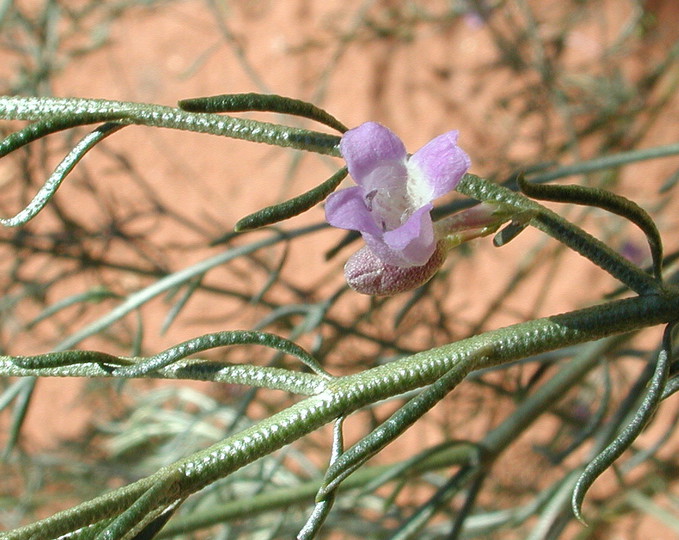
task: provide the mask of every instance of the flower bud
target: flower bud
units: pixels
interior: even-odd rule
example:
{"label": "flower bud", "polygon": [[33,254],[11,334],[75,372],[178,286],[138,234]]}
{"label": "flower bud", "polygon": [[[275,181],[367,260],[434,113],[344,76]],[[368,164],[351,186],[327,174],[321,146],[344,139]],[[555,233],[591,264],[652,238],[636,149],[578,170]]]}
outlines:
{"label": "flower bud", "polygon": [[378,296],[390,296],[417,288],[430,280],[442,265],[446,258],[447,252],[443,242],[438,242],[433,254],[425,264],[421,266],[402,267],[386,264],[373,253],[367,246],[360,249],[349,258],[344,268],[345,277],[350,287],[359,293]]}

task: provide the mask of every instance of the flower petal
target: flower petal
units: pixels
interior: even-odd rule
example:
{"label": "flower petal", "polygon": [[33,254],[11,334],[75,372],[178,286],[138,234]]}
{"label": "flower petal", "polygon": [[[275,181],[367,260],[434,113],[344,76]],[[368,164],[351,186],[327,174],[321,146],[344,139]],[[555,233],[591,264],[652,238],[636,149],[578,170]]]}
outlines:
{"label": "flower petal", "polygon": [[375,122],[367,122],[344,133],[340,142],[340,151],[347,164],[349,172],[358,185],[362,185],[365,178],[378,167],[392,164],[396,162],[405,163],[407,155],[405,147],[401,140],[387,128]]}
{"label": "flower petal", "polygon": [[408,168],[412,179],[417,183],[423,184],[416,187],[421,190],[429,190],[427,201],[431,201],[453,190],[470,167],[471,161],[469,157],[457,144],[459,132],[454,130],[448,132],[433,139],[414,154],[408,161]]}
{"label": "flower petal", "polygon": [[367,244],[377,257],[381,259],[385,264],[402,267],[419,266],[425,264],[434,252],[435,244],[434,232],[430,214],[433,205],[429,204],[422,207],[412,214],[407,221],[397,228],[383,233],[381,238],[365,234],[363,235]]}
{"label": "flower petal", "polygon": [[365,204],[363,196],[364,191],[362,187],[358,186],[354,186],[331,194],[326,200],[325,207],[326,219],[330,225],[344,229],[355,230],[381,236],[381,232]]}
{"label": "flower petal", "polygon": [[399,293],[411,290],[422,285],[434,276],[445,260],[447,252],[442,243],[439,243],[430,259],[423,266],[406,267],[408,268],[388,265],[378,258],[367,246],[360,249],[349,258],[344,268],[345,277],[350,287],[360,293],[370,295],[390,296]]}

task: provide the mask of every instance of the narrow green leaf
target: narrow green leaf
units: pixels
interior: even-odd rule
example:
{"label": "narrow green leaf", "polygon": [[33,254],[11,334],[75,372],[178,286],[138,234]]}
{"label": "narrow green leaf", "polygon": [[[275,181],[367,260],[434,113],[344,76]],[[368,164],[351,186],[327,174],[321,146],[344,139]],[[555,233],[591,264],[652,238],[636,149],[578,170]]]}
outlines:
{"label": "narrow green leaf", "polygon": [[531,177],[531,182],[536,183],[544,183],[557,179],[575,175],[580,175],[623,166],[630,163],[634,163],[642,161],[674,156],[679,154],[679,142],[667,145],[641,149],[618,153],[572,164],[560,167],[552,171],[541,173]]}
{"label": "narrow green leaf", "polygon": [[493,238],[493,245],[496,247],[501,247],[507,244],[514,239],[528,227],[529,223],[525,222],[511,221],[511,222],[495,234]]}
{"label": "narrow green leaf", "polygon": [[238,345],[260,345],[281,351],[297,358],[316,373],[326,378],[329,376],[316,359],[303,349],[293,342],[276,335],[262,332],[248,331],[226,331],[208,334],[186,341],[133,365],[123,367],[116,370],[112,375],[123,377],[139,377],[162,368],[196,353],[223,346]]}
{"label": "narrow green leaf", "polygon": [[346,166],[338,171],[327,180],[314,188],[294,198],[278,204],[264,208],[239,220],[234,227],[235,232],[241,232],[251,230],[275,223],[298,215],[308,210],[323,200],[338,187],[342,180],[347,176],[348,172]]}
{"label": "narrow green leaf", "polygon": [[108,123],[100,126],[80,140],[77,144],[58,165],[52,174],[27,206],[13,217],[9,218],[0,218],[0,224],[9,227],[19,226],[25,224],[38,214],[53,197],[63,181],[87,152],[102,140],[125,126],[114,123]]}
{"label": "narrow green leaf", "polygon": [[23,380],[18,383],[20,390],[16,395],[15,405],[12,411],[10,426],[6,429],[7,433],[5,447],[1,457],[2,461],[7,460],[18,442],[22,427],[26,418],[37,379],[33,377]]}
{"label": "narrow green leaf", "polygon": [[585,523],[581,511],[583,501],[587,492],[596,479],[619,457],[629,448],[639,435],[655,412],[660,401],[667,382],[672,354],[672,342],[671,335],[675,324],[669,324],[665,329],[662,346],[653,375],[649,383],[643,400],[632,420],[612,442],[587,465],[578,479],[573,492],[571,503],[573,513],[579,521]]}
{"label": "narrow green leaf", "polygon": [[521,191],[531,198],[548,201],[591,206],[600,208],[627,219],[639,227],[646,236],[652,254],[654,274],[656,278],[661,279],[662,256],[663,252],[662,241],[660,234],[653,220],[647,212],[634,202],[624,197],[602,189],[576,185],[540,185],[528,182],[520,175],[518,182]]}
{"label": "narrow green leaf", "polygon": [[69,296],[50,305],[45,309],[41,313],[28,323],[27,328],[32,328],[40,322],[51,317],[60,311],[69,307],[82,303],[97,303],[109,298],[119,298],[119,295],[103,287],[96,287],[87,291]]}
{"label": "narrow green leaf", "polygon": [[498,185],[472,174],[465,174],[455,190],[479,201],[495,203],[508,206],[518,212],[523,212],[533,216],[529,224],[539,229],[588,259],[641,295],[658,294],[662,287],[662,283],[626,259],[606,244],[547,208],[521,194]]}
{"label": "narrow green leaf", "polygon": [[[328,468],[324,477],[323,484],[319,490],[316,498],[317,502],[323,500],[325,496],[332,492],[349,476],[359,468],[369,459],[398,437],[450,392],[460,381],[464,376],[458,366],[454,366],[443,375],[400,408],[383,423],[337,458]],[[487,353],[482,347],[480,355]]]}
{"label": "narrow green leaf", "polygon": [[[334,504],[336,492],[334,491],[325,496],[323,500],[315,503],[313,510],[307,521],[300,531],[297,536],[297,540],[311,540],[317,537],[322,526],[329,514]],[[339,417],[336,421],[333,427],[333,440],[330,461],[330,465],[342,454],[344,445],[343,440],[343,424],[345,417]]]}
{"label": "narrow green leaf", "polygon": [[186,289],[179,299],[171,308],[167,314],[161,326],[160,334],[164,335],[201,284],[202,282],[202,276],[199,276],[195,279],[188,281]]}
{"label": "narrow green leaf", "polygon": [[[131,505],[121,513],[103,530],[96,536],[94,540],[110,540],[126,538],[128,534],[136,529],[139,525],[143,525],[142,531],[146,530],[146,526],[152,524],[158,518],[170,512],[170,517],[178,505],[179,499],[174,499],[173,494],[177,491],[174,484],[179,481],[179,472],[175,469],[170,474],[166,474],[153,484]],[[144,538],[144,536],[137,535],[133,538]],[[147,535],[145,538],[153,538]]]}
{"label": "narrow green leaf", "polygon": [[21,356],[11,357],[11,362],[20,368],[33,370],[44,369],[51,369],[80,364],[95,363],[110,366],[116,366],[129,364],[129,359],[121,358],[102,352],[83,350],[70,350],[53,352],[30,356]]}
{"label": "narrow green leaf", "polygon": [[300,100],[272,94],[243,93],[241,94],[226,94],[197,98],[185,99],[178,102],[180,108],[190,112],[211,113],[257,111],[281,113],[308,118],[333,128],[343,133],[349,129],[326,111],[310,103]]}
{"label": "narrow green leaf", "polygon": [[3,157],[15,150],[36,140],[56,132],[79,126],[90,124],[116,120],[125,116],[119,112],[107,114],[85,114],[77,116],[52,116],[35,122],[18,131],[12,133],[0,141],[0,157]]}

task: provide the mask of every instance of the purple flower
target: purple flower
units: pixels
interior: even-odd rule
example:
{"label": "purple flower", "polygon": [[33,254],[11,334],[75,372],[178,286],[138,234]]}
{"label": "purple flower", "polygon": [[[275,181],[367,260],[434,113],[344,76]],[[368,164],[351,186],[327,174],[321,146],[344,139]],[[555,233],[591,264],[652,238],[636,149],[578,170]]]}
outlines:
{"label": "purple flower", "polygon": [[458,131],[451,131],[435,138],[409,157],[401,140],[387,128],[375,122],[368,122],[345,133],[340,143],[340,150],[347,163],[349,172],[358,185],[337,192],[329,196],[326,202],[326,219],[334,227],[360,231],[370,251],[384,264],[404,268],[425,265],[435,252],[437,242],[431,217],[432,201],[454,189],[470,166],[470,158],[457,145]]}

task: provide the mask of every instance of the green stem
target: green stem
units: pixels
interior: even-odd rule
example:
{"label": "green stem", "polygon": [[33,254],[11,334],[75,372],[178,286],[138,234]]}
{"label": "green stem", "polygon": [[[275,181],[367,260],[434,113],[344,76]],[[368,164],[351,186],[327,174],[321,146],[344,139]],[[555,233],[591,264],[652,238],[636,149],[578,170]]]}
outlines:
{"label": "green stem", "polygon": [[592,206],[600,208],[630,220],[640,228],[647,238],[652,253],[654,275],[659,282],[662,278],[662,258],[663,254],[662,241],[660,234],[653,220],[644,209],[632,201],[611,192],[602,189],[576,185],[543,185],[528,183],[522,176],[518,180],[519,187],[524,194],[535,199]]}
{"label": "green stem", "polygon": [[507,206],[518,212],[532,215],[530,224],[556,239],[565,245],[587,258],[639,294],[654,294],[662,290],[662,283],[620,255],[607,245],[550,210],[518,193],[471,174],[466,174],[456,189],[461,193],[478,200]]}
{"label": "green stem", "polygon": [[455,366],[463,373],[516,360],[551,350],[674,320],[679,317],[679,289],[669,288],[661,294],[620,300],[582,310],[535,320],[495,330],[424,352],[356,374],[328,381],[322,391],[204,450],[162,469],[152,476],[44,520],[7,533],[6,540],[14,540],[37,535],[41,537],[55,537],[92,522],[117,515],[141,496],[153,482],[172,474],[178,480],[174,497],[184,497],[334,420],[370,404],[432,383]]}
{"label": "green stem", "polygon": [[[194,380],[247,385],[257,380],[257,387],[284,391],[302,395],[315,395],[325,386],[325,379],[310,373],[294,372],[287,369],[246,364],[234,364],[195,359],[177,362],[144,375],[144,378],[179,380]],[[0,356],[0,376],[15,377],[45,377],[134,378],[138,375],[132,370],[129,375],[117,373],[113,366],[128,364],[139,359],[119,357],[93,351],[67,351],[65,352],[51,353],[31,358],[36,359],[43,357],[52,360],[55,365],[48,367],[27,367],[21,365],[25,357]],[[63,365],[57,365],[61,359]]]}
{"label": "green stem", "polygon": [[[49,131],[49,118],[62,129],[105,121],[114,121],[119,124],[126,125],[134,124],[183,130],[222,136],[336,156],[340,156],[338,148],[340,137],[304,129],[282,126],[276,124],[207,113],[194,113],[171,107],[158,105],[95,99],[26,97],[0,96],[0,118],[15,120],[32,120],[41,121],[41,128]],[[73,123],[68,122],[69,117]]]}
{"label": "green stem", "polygon": [[[398,470],[402,464],[376,466],[363,468],[347,478],[339,488],[343,491],[351,489],[362,488],[392,472],[396,466],[399,473],[391,477],[401,479],[405,476],[412,476],[433,470],[468,464],[481,450],[486,468],[490,467],[496,458],[532,424],[547,409],[555,404],[555,396],[561,396],[580,381],[597,363],[601,356],[618,347],[629,338],[628,334],[592,343],[573,359],[563,364],[550,380],[520,404],[505,421],[486,435],[477,445],[461,443],[429,456],[405,470]],[[174,520],[159,534],[158,538],[169,538],[179,534],[195,531],[212,525],[289,507],[293,505],[311,504],[323,481],[315,480],[299,486],[271,490],[246,500],[230,501],[209,510],[185,515]]]}
{"label": "green stem", "polygon": [[619,153],[573,164],[561,167],[553,171],[539,174],[530,177],[531,182],[538,183],[543,183],[570,176],[590,173],[641,161],[673,156],[679,155],[679,143]]}

